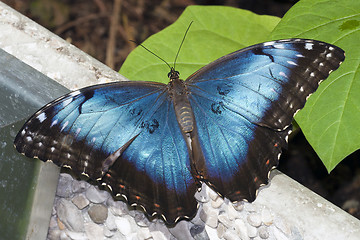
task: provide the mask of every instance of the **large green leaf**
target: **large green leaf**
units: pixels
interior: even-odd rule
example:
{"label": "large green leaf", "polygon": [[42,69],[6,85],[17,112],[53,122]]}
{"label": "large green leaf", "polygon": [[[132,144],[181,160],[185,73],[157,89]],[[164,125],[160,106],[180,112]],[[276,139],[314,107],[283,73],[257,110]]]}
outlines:
{"label": "large green leaf", "polygon": [[351,153],[360,148],[360,75],[359,71],[360,53],[360,0],[302,0],[289,10],[275,29],[270,38],[275,39],[294,37],[316,39],[331,43],[344,49],[346,53],[346,58],[344,62],[338,70],[332,73],[328,79],[322,83],[316,93],[311,96],[304,109],[299,112],[295,118],[307,139],[322,160],[329,172],[344,158]]}
{"label": "large green leaf", "polygon": [[[183,13],[176,22],[160,32],[148,38],[143,44],[152,51],[167,61],[172,67],[175,56],[185,32],[191,21],[194,21],[187,35],[176,64],[176,68],[180,73],[182,78],[185,79],[190,75],[201,67],[222,56],[250,45],[268,40],[269,34],[280,20],[279,18],[265,15],[258,15],[248,11],[229,7],[207,6],[189,6]],[[167,65],[141,47],[137,47],[128,57],[121,68],[120,73],[126,77],[132,80],[154,81],[168,83],[167,73],[170,71]]]}

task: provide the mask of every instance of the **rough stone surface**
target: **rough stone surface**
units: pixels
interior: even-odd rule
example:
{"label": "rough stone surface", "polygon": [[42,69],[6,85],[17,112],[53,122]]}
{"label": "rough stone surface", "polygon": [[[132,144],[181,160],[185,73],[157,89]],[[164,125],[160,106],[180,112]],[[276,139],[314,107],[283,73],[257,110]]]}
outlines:
{"label": "rough stone surface", "polygon": [[74,204],[69,201],[64,199],[60,199],[57,204],[57,214],[59,218],[70,231],[73,231],[80,232],[84,230],[84,226],[83,219],[81,213]]}
{"label": "rough stone surface", "polygon": [[122,234],[126,236],[127,235],[131,233],[131,227],[130,223],[128,219],[124,217],[120,217],[115,219],[115,223],[118,229]]}
{"label": "rough stone surface", "polygon": [[100,225],[90,222],[84,224],[85,226],[85,231],[86,235],[89,240],[96,240],[103,239],[104,236],[103,227],[100,226]]}
{"label": "rough stone surface", "polygon": [[[302,239],[301,233],[295,228],[290,226],[279,217],[263,206],[257,204],[241,203],[233,204],[227,199],[223,199],[206,186],[196,196],[200,205],[196,216],[190,221],[181,221],[169,229],[161,219],[149,220],[143,211],[135,210],[122,201],[115,201],[108,192],[100,190],[92,185],[69,178],[67,174],[60,174],[60,180],[62,184],[58,186],[66,190],[57,190],[61,195],[66,197],[56,196],[49,228],[48,239],[103,239],[126,240],[130,239],[167,240],[183,239],[208,240],[240,239],[245,240],[259,240],[266,239],[270,240],[285,239]],[[68,185],[72,187],[70,194]]]}
{"label": "rough stone surface", "polygon": [[56,195],[63,198],[67,198],[71,196],[73,192],[72,193],[72,189],[71,184],[68,183],[73,181],[72,177],[69,175],[65,175],[64,177],[59,179],[58,186],[57,190]]}
{"label": "rough stone surface", "polygon": [[109,197],[109,193],[105,191],[100,191],[93,186],[91,186],[87,189],[86,194],[87,199],[93,203],[103,203]]}

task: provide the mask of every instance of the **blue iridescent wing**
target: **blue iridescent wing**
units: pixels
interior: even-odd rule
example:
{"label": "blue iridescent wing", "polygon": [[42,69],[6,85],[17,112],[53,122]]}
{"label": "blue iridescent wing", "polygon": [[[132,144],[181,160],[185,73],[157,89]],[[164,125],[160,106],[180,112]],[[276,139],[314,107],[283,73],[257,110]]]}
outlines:
{"label": "blue iridescent wing", "polygon": [[118,82],[109,84],[92,86],[66,95],[48,104],[32,116],[25,124],[16,137],[15,142],[16,149],[29,157],[37,157],[44,161],[51,160],[57,165],[71,168],[78,175],[82,174],[96,180],[109,187],[115,195],[123,195],[131,205],[140,205],[150,214],[158,214],[163,216],[168,223],[173,223],[180,217],[191,217],[196,213],[197,203],[193,196],[197,188],[191,174],[188,150],[184,139],[177,123],[171,100],[168,95],[166,85],[153,83],[127,82]]}
{"label": "blue iridescent wing", "polygon": [[269,42],[252,46],[225,56],[204,67],[188,78],[186,82],[190,93],[189,98],[195,117],[197,131],[193,133],[195,140],[192,148],[202,153],[194,160],[199,175],[217,192],[233,201],[238,201],[246,199],[252,202],[255,198],[257,189],[268,182],[268,173],[278,162],[282,147],[287,147],[287,136],[291,130],[291,122],[295,113],[304,106],[308,96],[316,90],[320,82],[328,77],[332,70],[336,70],[344,59],[344,52],[336,46],[313,40],[291,39]]}

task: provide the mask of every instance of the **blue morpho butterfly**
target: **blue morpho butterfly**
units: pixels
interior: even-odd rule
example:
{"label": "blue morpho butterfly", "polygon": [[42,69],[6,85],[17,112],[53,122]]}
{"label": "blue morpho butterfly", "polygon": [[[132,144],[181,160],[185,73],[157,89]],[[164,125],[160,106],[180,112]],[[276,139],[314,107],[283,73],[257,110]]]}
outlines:
{"label": "blue morpho butterfly", "polygon": [[331,72],[337,69],[345,57],[343,50],[333,45],[318,41],[301,39],[289,39],[261,43],[229,54],[205,66],[193,74],[184,81],[179,78],[179,73],[172,67],[169,75],[170,81],[167,85],[153,82],[120,82],[91,86],[67,94],[44,106],[29,119],[18,133],[14,142],[17,150],[29,157],[37,157],[44,161],[51,161],[60,166],[71,168],[75,174],[87,176],[109,187],[114,195],[124,196],[129,204],[141,206],[151,215],[160,214],[168,224],[173,224],[182,218],[190,219],[196,214],[197,203],[193,195],[203,181],[223,197],[227,197],[233,202],[245,200],[254,201],[257,189],[268,182],[269,171],[276,166],[283,147],[287,146],[287,137],[291,129],[291,124],[294,114],[303,107],[308,96],[316,90],[320,82],[328,77]]}

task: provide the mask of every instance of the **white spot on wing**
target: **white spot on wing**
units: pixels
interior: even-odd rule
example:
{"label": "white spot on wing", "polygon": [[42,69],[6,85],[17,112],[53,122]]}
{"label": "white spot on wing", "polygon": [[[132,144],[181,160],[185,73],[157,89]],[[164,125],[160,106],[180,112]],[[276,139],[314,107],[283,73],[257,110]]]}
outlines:
{"label": "white spot on wing", "polygon": [[58,123],[58,119],[56,119],[51,123],[50,128],[57,124]]}
{"label": "white spot on wing", "polygon": [[273,46],[278,49],[283,49],[286,47],[282,44],[274,44]]}
{"label": "white spot on wing", "polygon": [[287,61],[287,63],[289,63],[291,65],[298,66],[298,64],[292,61]]}
{"label": "white spot on wing", "polygon": [[81,92],[78,90],[75,91],[69,94],[71,96],[75,96],[80,94]]}
{"label": "white spot on wing", "polygon": [[70,104],[73,100],[73,98],[69,98],[65,100],[64,100],[62,104],[63,106],[64,107],[65,107]]}
{"label": "white spot on wing", "polygon": [[50,150],[52,152],[56,151],[55,150],[55,147],[51,147]]}
{"label": "white spot on wing", "polygon": [[46,117],[47,118],[45,113],[43,111],[41,114],[36,117],[40,122],[41,124],[45,119],[46,121]]}
{"label": "white spot on wing", "polygon": [[64,130],[69,123],[69,121],[66,121],[62,127],[60,131],[61,132]]}
{"label": "white spot on wing", "polygon": [[284,72],[280,71],[282,72],[279,72],[279,75],[284,77],[287,78],[287,76]]}
{"label": "white spot on wing", "polygon": [[305,45],[305,49],[309,50],[313,50],[313,45],[315,44],[311,43],[306,43]]}
{"label": "white spot on wing", "polygon": [[266,42],[262,45],[266,46],[269,46],[274,44],[276,42],[273,41],[269,41],[271,42]]}
{"label": "white spot on wing", "polygon": [[300,54],[296,54],[296,56],[301,58],[306,57],[304,55]]}

